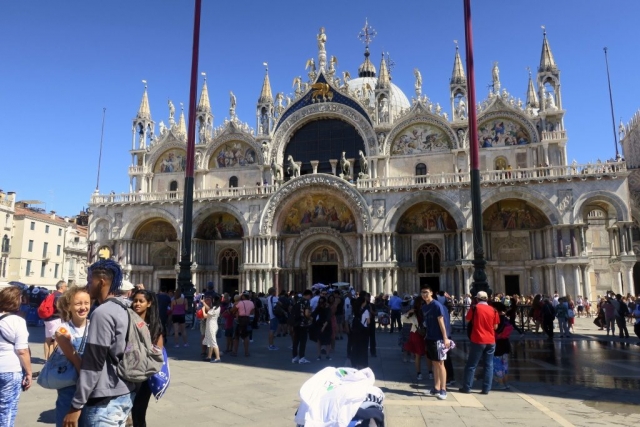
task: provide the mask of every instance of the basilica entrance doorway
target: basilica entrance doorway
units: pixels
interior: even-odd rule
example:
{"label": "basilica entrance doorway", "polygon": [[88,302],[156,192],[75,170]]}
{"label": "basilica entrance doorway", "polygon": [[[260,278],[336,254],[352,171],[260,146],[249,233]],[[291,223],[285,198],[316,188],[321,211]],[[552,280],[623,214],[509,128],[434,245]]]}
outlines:
{"label": "basilica entrance doorway", "polygon": [[433,294],[437,294],[440,290],[440,281],[438,276],[422,276],[424,277],[420,277],[420,287],[422,288],[423,284],[427,286],[432,290]]}
{"label": "basilica entrance doorway", "polygon": [[338,264],[324,264],[322,265],[312,265],[312,280],[313,284],[320,283],[328,285],[338,282]]}
{"label": "basilica entrance doorway", "polygon": [[176,289],[176,279],[174,278],[160,278],[159,281],[159,289],[166,292],[168,291],[172,291]]}
{"label": "basilica entrance doorway", "polygon": [[505,275],[505,294],[510,296],[515,295],[520,295],[520,286],[519,282],[520,276],[518,275]]}

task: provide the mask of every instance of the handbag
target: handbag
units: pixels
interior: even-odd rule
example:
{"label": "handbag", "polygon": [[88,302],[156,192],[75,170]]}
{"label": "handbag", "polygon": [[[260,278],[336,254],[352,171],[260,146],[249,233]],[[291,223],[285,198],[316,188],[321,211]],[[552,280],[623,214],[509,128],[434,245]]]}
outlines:
{"label": "handbag", "polygon": [[[36,381],[42,388],[56,390],[75,385],[78,379],[78,374],[72,362],[63,354],[57,351],[57,346],[45,364]],[[77,351],[81,354],[83,354],[89,325],[86,325],[81,343]]]}
{"label": "handbag", "polygon": [[472,316],[470,321],[468,322],[467,327],[467,337],[468,335],[469,340],[471,340],[471,336],[473,329],[473,320],[475,316],[476,306],[472,306],[471,308],[472,312]]}

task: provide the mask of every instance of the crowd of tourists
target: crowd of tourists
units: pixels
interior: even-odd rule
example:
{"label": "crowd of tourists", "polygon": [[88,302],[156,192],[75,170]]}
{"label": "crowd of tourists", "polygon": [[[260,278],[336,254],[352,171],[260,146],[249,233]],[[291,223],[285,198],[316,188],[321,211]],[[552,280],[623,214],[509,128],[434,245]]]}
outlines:
{"label": "crowd of tourists", "polygon": [[[165,365],[163,327],[156,294],[123,280],[120,265],[110,260],[101,260],[89,267],[88,285],[84,287],[68,287],[61,281],[56,286],[56,291],[43,301],[38,311],[45,323],[45,364],[37,379],[38,384],[45,388],[56,390],[55,411],[55,423],[57,427],[124,425],[146,427],[146,412],[152,393],[158,398],[158,375]],[[20,395],[32,388],[36,375],[32,369],[27,325],[24,317],[19,315],[23,291],[14,285],[0,290],[0,426],[14,427]],[[160,379],[166,388],[168,378]]]}

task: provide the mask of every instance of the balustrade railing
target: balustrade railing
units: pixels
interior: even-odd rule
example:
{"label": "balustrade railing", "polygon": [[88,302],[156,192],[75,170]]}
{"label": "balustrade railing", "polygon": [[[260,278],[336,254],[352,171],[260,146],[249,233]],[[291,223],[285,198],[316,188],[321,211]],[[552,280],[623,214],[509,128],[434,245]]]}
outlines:
{"label": "balustrade railing", "polygon": [[[614,177],[620,172],[627,170],[625,162],[601,162],[592,164],[581,165],[575,164],[560,166],[537,167],[520,169],[484,171],[480,173],[482,185],[537,181],[542,182],[546,180],[600,178],[604,176],[610,176]],[[383,177],[357,180],[356,188],[366,191],[385,189],[433,188],[464,185],[469,185],[470,175],[466,173],[445,173],[416,176]],[[91,203],[95,205],[117,203],[160,202],[182,201],[184,194],[180,191],[95,195],[91,196]],[[225,199],[263,197],[275,193],[279,187],[266,185],[249,187],[199,189],[194,191],[194,200],[205,199]]]}

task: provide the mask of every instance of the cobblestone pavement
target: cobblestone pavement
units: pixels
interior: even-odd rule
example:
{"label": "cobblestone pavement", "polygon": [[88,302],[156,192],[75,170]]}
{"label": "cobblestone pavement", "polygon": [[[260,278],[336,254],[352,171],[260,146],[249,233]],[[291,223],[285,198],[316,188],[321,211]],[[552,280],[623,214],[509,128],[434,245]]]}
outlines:
{"label": "cobblestone pavement", "polygon": [[[428,380],[417,382],[413,363],[403,363],[397,344],[397,334],[378,332],[378,357],[369,360],[376,377],[376,384],[386,393],[385,406],[388,427],[436,426],[550,426],[639,425],[640,383],[640,346],[636,346],[637,339],[623,340],[607,337],[591,324],[592,319],[577,319],[575,335],[569,339],[557,339],[550,344],[539,335],[528,333],[522,338],[516,333],[512,336],[513,350],[510,362],[511,391],[493,391],[488,395],[481,395],[477,392],[467,395],[450,391],[447,401],[439,401],[426,394],[431,384]],[[307,354],[313,363],[306,365],[290,364],[289,338],[276,338],[279,351],[268,351],[266,327],[262,326],[255,334],[250,358],[224,356],[221,365],[200,362],[197,331],[189,331],[191,348],[170,348],[172,382],[166,396],[158,402],[150,402],[147,420],[150,427],[199,426],[293,426],[293,416],[299,402],[298,391],[304,381],[324,366],[340,366],[344,361],[346,341],[338,341],[333,361],[316,361],[315,343],[309,343]],[[55,393],[36,386],[21,397],[16,426],[34,426],[53,425]],[[468,345],[464,334],[453,335],[458,347],[452,352],[457,379],[461,378]],[[43,328],[31,328],[32,351],[36,362],[41,364]]]}

